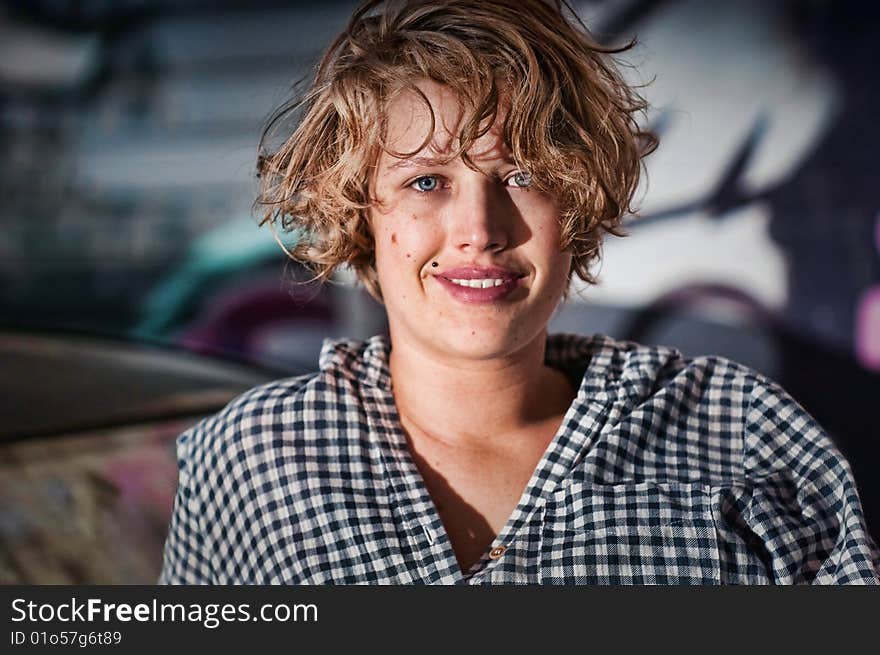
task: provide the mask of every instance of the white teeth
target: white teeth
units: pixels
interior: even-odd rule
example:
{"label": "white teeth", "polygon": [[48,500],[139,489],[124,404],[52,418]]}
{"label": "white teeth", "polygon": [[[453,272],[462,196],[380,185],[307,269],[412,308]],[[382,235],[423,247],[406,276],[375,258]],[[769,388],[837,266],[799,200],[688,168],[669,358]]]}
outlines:
{"label": "white teeth", "polygon": [[451,281],[456,284],[461,286],[473,288],[487,288],[495,286],[499,286],[504,283],[504,279],[452,279]]}

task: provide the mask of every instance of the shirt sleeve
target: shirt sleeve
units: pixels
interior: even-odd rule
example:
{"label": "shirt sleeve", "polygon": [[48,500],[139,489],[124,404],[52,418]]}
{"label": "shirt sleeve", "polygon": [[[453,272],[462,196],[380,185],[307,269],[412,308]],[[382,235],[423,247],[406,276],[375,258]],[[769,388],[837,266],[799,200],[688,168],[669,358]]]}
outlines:
{"label": "shirt sleeve", "polygon": [[744,462],[747,481],[751,494],[742,516],[756,542],[770,581],[779,584],[880,584],[880,555],[867,530],[854,479],[849,464],[816,421],[780,387],[771,381],[758,377],[753,386],[744,437]]}
{"label": "shirt sleeve", "polygon": [[200,441],[199,437],[203,424],[198,424],[177,438],[177,454],[179,474],[178,484],[171,521],[165,544],[163,565],[158,584],[189,585],[212,584],[211,564],[207,554],[203,512],[197,491],[196,480],[193,475],[193,467],[198,461],[195,445]]}

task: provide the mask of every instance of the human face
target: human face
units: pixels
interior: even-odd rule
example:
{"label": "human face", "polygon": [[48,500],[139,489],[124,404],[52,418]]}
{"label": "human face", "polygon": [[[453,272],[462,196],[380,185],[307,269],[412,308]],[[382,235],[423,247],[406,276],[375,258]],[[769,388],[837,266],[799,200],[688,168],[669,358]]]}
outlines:
{"label": "human face", "polygon": [[[375,241],[376,270],[386,308],[393,346],[402,342],[452,358],[485,359],[508,355],[546,336],[546,326],[567,285],[572,254],[560,250],[560,221],[556,199],[529,186],[529,172],[518,169],[501,135],[502,115],[491,130],[473,144],[468,154],[479,170],[471,170],[459,157],[444,163],[443,159],[454,152],[462,114],[457,98],[447,87],[428,81],[417,84],[430,103],[437,121],[430,143],[412,157],[401,159],[383,152],[378,162],[373,187],[377,202],[369,213]],[[425,103],[412,92],[398,97],[388,106],[387,141],[391,152],[409,153],[419,148],[432,126]]]}

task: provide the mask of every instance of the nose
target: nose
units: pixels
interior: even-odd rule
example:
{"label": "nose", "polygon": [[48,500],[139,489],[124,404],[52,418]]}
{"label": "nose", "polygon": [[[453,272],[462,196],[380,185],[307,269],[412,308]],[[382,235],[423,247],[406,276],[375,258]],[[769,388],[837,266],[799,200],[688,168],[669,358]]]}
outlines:
{"label": "nose", "polygon": [[474,178],[458,187],[449,223],[450,227],[450,237],[456,248],[465,252],[499,252],[507,248],[510,238],[509,230],[510,198],[498,186],[497,182],[477,172]]}

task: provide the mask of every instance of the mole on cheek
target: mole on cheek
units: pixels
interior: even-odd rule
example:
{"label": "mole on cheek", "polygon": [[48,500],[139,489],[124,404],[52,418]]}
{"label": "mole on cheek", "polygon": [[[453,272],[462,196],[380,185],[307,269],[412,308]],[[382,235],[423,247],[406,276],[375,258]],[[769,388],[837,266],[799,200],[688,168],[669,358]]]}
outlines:
{"label": "mole on cheek", "polygon": [[406,258],[411,258],[411,254],[410,253],[406,253]]}
{"label": "mole on cheek", "polygon": [[391,236],[391,243],[393,244],[397,244],[397,238],[396,233],[392,233]]}

